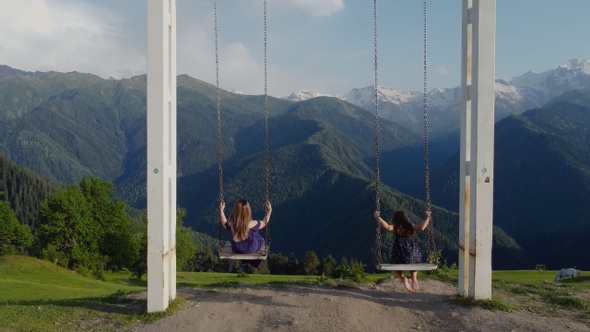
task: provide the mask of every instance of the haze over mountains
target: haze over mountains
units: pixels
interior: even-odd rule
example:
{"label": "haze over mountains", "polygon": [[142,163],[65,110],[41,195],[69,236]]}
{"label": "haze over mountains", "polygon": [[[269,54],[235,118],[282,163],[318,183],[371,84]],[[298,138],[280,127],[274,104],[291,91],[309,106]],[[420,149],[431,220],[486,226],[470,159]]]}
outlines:
{"label": "haze over mountains", "polygon": [[[511,81],[496,82],[512,93],[497,93],[496,114],[512,114],[496,124],[496,168],[494,218],[494,268],[532,268],[537,263],[556,269],[574,265],[589,268],[590,211],[586,201],[590,195],[590,77],[587,60],[572,60],[556,69],[540,74],[529,73]],[[273,202],[272,251],[303,256],[307,250],[314,250],[319,256],[350,257],[372,264],[375,231],[372,215],[375,206],[374,172],[375,144],[373,113],[341,99],[324,96],[297,102],[269,97],[270,165],[271,198]],[[120,196],[135,207],[145,207],[145,157],[146,145],[145,110],[145,75],[122,80],[105,80],[91,74],[71,73],[29,73],[0,65],[0,150],[18,165],[65,183],[71,183],[91,174],[115,183]],[[184,223],[200,231],[217,237],[217,142],[216,91],[214,86],[181,74],[178,78],[178,204],[189,211]],[[415,222],[423,216],[424,177],[422,123],[422,96],[383,94],[382,109],[384,118],[380,124],[380,157],[382,188],[382,212],[386,215],[397,209],[407,209]],[[228,204],[238,197],[248,197],[253,203],[255,216],[262,215],[264,130],[263,123],[263,97],[243,95],[222,91],[222,136],[225,199]],[[450,138],[458,136],[458,88],[432,90],[429,94],[430,160],[436,243],[450,263],[457,259],[458,214],[458,145]],[[547,251],[547,242],[564,239],[557,250]],[[373,94],[371,88],[357,89],[358,96]],[[384,237],[384,252],[391,245],[391,237]],[[551,95],[562,88],[568,93]]]}

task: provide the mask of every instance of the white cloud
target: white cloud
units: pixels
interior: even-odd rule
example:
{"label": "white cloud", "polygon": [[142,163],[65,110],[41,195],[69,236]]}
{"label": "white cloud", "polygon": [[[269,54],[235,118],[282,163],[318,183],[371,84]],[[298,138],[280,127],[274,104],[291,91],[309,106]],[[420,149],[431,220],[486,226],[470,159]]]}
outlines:
{"label": "white cloud", "polygon": [[264,72],[263,66],[255,59],[248,48],[241,43],[232,43],[226,46],[220,45],[220,83],[224,89],[231,91],[238,90],[248,94],[263,94]]}
{"label": "white cloud", "polygon": [[437,74],[441,75],[442,76],[446,76],[450,75],[451,72],[446,66],[442,65],[438,65],[436,69]]}
{"label": "white cloud", "polygon": [[0,13],[0,44],[4,46],[1,52],[3,62],[7,65],[20,69],[32,71],[77,71],[93,73],[103,77],[122,77],[145,72],[145,47],[126,34],[123,27],[124,19],[121,15],[80,1],[34,0],[12,0],[2,6]]}
{"label": "white cloud", "polygon": [[319,17],[330,16],[336,12],[345,8],[343,0],[290,0],[294,5],[300,9],[314,16]]}

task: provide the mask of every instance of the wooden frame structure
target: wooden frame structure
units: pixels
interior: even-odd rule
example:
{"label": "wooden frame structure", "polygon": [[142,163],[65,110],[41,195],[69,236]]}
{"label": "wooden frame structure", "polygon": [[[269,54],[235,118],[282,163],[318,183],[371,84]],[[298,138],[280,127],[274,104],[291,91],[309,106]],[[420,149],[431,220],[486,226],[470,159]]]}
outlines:
{"label": "wooden frame structure", "polygon": [[246,254],[244,253],[236,253],[232,251],[231,245],[224,245],[219,252],[219,259],[246,260],[266,260],[268,255],[267,246],[263,246],[257,253]]}
{"label": "wooden frame structure", "polygon": [[[460,213],[459,294],[479,299],[491,299],[491,266],[494,146],[494,103],[495,33],[496,0],[463,0],[462,59],[462,78],[461,87],[462,101],[460,187]],[[147,80],[147,188],[148,228],[148,261],[147,312],[164,311],[176,296],[176,136],[176,0],[147,0],[147,6],[148,71]]]}
{"label": "wooden frame structure", "polygon": [[414,264],[377,264],[376,269],[384,271],[431,271],[437,269],[437,265],[429,263],[418,263]]}
{"label": "wooden frame structure", "polygon": [[462,39],[461,119],[460,176],[459,223],[459,294],[477,299],[491,299],[493,206],[494,160],[494,152],[495,48],[496,0],[463,0]]}

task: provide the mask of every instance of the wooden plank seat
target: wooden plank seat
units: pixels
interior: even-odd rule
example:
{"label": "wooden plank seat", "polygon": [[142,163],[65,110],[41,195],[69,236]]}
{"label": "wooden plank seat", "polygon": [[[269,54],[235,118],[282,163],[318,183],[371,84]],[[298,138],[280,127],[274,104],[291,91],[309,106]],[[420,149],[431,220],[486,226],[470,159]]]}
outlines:
{"label": "wooden plank seat", "polygon": [[428,271],[437,269],[437,265],[428,263],[418,263],[416,264],[377,264],[376,267],[378,270],[389,271]]}
{"label": "wooden plank seat", "polygon": [[232,252],[231,245],[227,244],[219,252],[219,259],[246,260],[266,260],[268,255],[268,248],[265,246],[260,249],[257,253],[251,253],[249,254]]}

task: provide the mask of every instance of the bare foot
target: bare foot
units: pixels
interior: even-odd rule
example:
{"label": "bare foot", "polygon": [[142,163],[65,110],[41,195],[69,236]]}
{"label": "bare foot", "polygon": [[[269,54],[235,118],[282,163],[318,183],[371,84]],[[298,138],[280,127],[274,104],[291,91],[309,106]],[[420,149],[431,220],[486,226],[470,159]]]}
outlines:
{"label": "bare foot", "polygon": [[404,277],[403,278],[403,282],[405,287],[408,291],[412,292],[414,291],[408,280],[408,278]]}
{"label": "bare foot", "polygon": [[411,282],[413,291],[415,292],[419,290],[420,288],[419,284],[417,279],[412,279]]}

